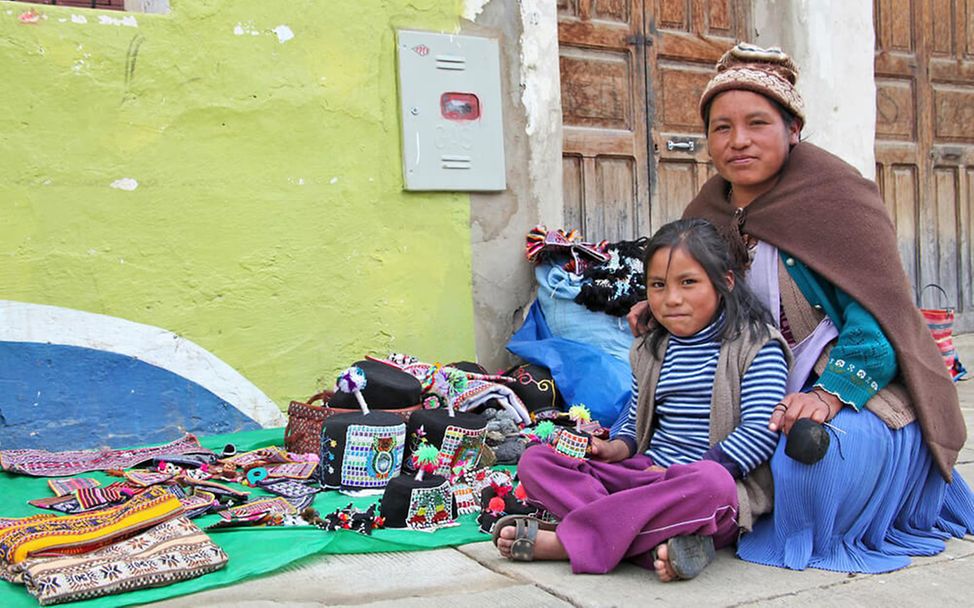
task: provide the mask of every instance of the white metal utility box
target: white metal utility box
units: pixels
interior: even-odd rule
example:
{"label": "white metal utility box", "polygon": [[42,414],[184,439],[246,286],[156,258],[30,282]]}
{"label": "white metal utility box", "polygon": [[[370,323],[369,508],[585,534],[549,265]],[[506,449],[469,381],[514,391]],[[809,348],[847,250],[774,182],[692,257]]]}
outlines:
{"label": "white metal utility box", "polygon": [[496,39],[400,30],[397,37],[399,69],[399,87],[402,117],[403,173],[406,190],[498,191],[506,188],[498,45]]}

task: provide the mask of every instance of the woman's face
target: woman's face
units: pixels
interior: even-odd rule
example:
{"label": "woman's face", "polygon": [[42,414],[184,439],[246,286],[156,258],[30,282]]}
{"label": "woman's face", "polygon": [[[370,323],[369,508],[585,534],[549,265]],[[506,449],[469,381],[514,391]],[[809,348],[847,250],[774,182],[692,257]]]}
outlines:
{"label": "woman's face", "polygon": [[689,337],[697,333],[711,323],[719,307],[720,297],[702,265],[681,248],[663,247],[652,254],[646,274],[647,299],[653,318],[671,334],[680,337]]}
{"label": "woman's face", "polygon": [[797,122],[788,127],[776,108],[766,97],[753,92],[741,90],[730,90],[717,95],[711,103],[710,118],[707,135],[709,152],[718,172],[732,184],[735,204],[746,204],[773,187],[792,145],[799,142],[799,126]]}

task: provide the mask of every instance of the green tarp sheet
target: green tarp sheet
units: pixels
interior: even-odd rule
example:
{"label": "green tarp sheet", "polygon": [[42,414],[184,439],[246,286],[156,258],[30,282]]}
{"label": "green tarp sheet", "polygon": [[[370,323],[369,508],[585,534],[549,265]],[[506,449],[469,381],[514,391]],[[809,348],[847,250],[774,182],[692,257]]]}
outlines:
{"label": "green tarp sheet", "polygon": [[[226,551],[230,562],[222,569],[195,579],[153,589],[147,589],[67,604],[72,607],[123,606],[146,603],[231,584],[268,573],[307,556],[316,555],[425,550],[488,540],[489,536],[480,532],[475,521],[477,515],[466,515],[458,519],[461,525],[430,532],[378,529],[370,536],[343,530],[328,532],[312,526],[221,529],[208,532],[210,537]],[[47,512],[28,505],[28,500],[52,495],[46,479],[23,476],[0,472],[0,517],[23,517]],[[219,453],[225,444],[234,443],[239,453],[263,447],[283,444],[283,428],[276,428],[199,438],[203,445]],[[379,496],[352,498],[334,491],[318,493],[313,506],[323,515],[351,503],[363,509],[378,500]],[[39,604],[22,586],[0,581],[0,606],[7,608],[33,607]],[[219,515],[208,515],[194,520],[202,529],[220,520]],[[78,476],[98,478],[105,485],[117,480],[98,471]],[[255,495],[264,493],[250,489]]]}

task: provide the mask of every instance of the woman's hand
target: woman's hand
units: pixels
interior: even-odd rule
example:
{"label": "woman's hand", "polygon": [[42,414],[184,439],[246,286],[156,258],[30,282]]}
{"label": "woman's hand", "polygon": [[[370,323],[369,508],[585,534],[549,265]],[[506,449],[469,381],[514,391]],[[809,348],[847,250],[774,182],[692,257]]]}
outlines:
{"label": "woman's hand", "polygon": [[634,304],[627,315],[627,320],[631,332],[635,337],[639,337],[648,333],[651,316],[649,309],[649,305],[647,300],[641,300]]}
{"label": "woman's hand", "polygon": [[786,435],[798,419],[809,418],[818,423],[827,422],[836,416],[841,409],[842,403],[837,397],[821,389],[816,388],[807,393],[793,393],[784,397],[780,403],[775,406],[768,428],[773,431],[782,430]]}
{"label": "woman's hand", "polygon": [[607,441],[594,437],[590,437],[589,450],[590,458],[605,462],[617,462],[625,459],[630,456],[628,445],[624,441],[617,439]]}

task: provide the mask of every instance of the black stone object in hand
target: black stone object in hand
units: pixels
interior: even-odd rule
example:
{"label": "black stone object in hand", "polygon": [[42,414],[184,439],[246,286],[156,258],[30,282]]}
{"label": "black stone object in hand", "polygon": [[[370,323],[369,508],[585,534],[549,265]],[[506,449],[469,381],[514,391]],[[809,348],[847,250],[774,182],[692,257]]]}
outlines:
{"label": "black stone object in hand", "polygon": [[803,418],[796,421],[789,432],[785,449],[785,453],[794,460],[809,465],[814,464],[823,458],[829,448],[830,438],[825,426],[808,418]]}

